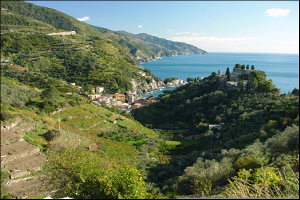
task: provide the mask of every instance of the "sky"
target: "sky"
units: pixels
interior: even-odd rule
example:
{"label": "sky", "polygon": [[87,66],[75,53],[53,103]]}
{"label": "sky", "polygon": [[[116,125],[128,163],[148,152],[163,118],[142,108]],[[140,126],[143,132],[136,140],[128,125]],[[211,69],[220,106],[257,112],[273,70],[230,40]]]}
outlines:
{"label": "sky", "polygon": [[230,52],[253,53],[288,53],[299,54],[299,1],[26,1],[37,5],[55,9],[78,19],[92,25],[106,28],[114,31],[123,30],[134,34],[141,33],[145,33],[170,40],[188,43],[209,52]]}

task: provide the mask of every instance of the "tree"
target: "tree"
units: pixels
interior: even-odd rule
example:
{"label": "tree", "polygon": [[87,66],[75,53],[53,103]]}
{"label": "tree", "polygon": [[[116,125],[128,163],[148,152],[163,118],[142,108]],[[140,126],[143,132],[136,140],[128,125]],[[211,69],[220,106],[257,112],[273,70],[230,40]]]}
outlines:
{"label": "tree", "polygon": [[56,101],[59,96],[59,91],[55,88],[57,87],[51,86],[50,87],[42,91],[42,98],[48,101],[53,105],[55,101]]}
{"label": "tree", "polygon": [[246,67],[247,70],[249,70],[249,67],[250,69],[249,63]]}
{"label": "tree", "polygon": [[5,56],[8,56],[8,51],[9,45],[10,47],[12,43],[12,39],[8,36],[6,35],[2,37],[1,40],[1,49],[4,53]]}
{"label": "tree", "polygon": [[248,84],[250,89],[256,89],[258,86],[258,80],[254,77],[250,78],[250,79]]}
{"label": "tree", "polygon": [[294,88],[291,94],[299,96],[299,89],[295,88]]}
{"label": "tree", "polygon": [[251,65],[251,70],[255,70],[255,69],[254,65]]}
{"label": "tree", "polygon": [[241,68],[243,71],[245,69],[245,65],[242,65]]}
{"label": "tree", "polygon": [[242,65],[238,63],[237,63],[234,68],[235,69],[237,69],[241,68]]}
{"label": "tree", "polygon": [[82,88],[89,93],[91,93],[94,88],[95,87],[90,84],[87,84]]}
{"label": "tree", "polygon": [[187,78],[187,82],[189,83],[193,83],[194,81],[194,79],[192,78]]}
{"label": "tree", "polygon": [[226,73],[227,77],[230,73],[230,71],[229,67],[227,67],[225,75]]}
{"label": "tree", "polygon": [[231,74],[228,74],[227,76],[227,80],[230,81],[231,81]]}
{"label": "tree", "polygon": [[240,80],[237,85],[238,89],[238,90],[242,92],[244,89],[245,88],[244,83],[242,80]]}
{"label": "tree", "polygon": [[227,67],[226,71],[225,75],[226,73],[227,79],[229,82],[231,78],[230,70],[229,67]]}

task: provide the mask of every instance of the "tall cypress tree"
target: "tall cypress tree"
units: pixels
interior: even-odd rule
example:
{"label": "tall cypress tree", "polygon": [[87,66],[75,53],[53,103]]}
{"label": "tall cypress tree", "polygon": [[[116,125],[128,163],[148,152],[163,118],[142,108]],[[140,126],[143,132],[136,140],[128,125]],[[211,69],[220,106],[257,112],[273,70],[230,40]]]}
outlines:
{"label": "tall cypress tree", "polygon": [[230,71],[228,66],[225,74],[227,75],[227,80],[230,81],[231,77]]}

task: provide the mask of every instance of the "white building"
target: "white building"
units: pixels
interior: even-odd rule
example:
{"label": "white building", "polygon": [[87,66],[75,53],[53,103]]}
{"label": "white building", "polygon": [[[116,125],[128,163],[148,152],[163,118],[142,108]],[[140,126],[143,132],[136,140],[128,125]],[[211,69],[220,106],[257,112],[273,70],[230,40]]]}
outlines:
{"label": "white building", "polygon": [[96,88],[96,93],[102,93],[104,91],[104,87],[96,87],[95,90]]}
{"label": "white building", "polygon": [[209,124],[209,130],[213,130],[211,129],[215,128],[219,130],[223,127],[222,126],[221,124]]}

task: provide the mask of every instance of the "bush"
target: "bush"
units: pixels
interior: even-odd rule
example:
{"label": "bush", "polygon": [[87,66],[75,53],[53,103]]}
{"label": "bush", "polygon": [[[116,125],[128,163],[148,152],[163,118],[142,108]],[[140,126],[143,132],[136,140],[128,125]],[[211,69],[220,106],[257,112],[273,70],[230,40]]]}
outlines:
{"label": "bush", "polygon": [[92,198],[101,199],[118,199],[122,198],[131,199],[142,199],[151,197],[146,188],[146,184],[142,178],[138,170],[129,164],[111,157],[81,148],[78,148],[74,150],[70,149],[66,149],[58,153],[52,152],[49,155],[49,159],[48,170],[52,178],[52,182],[56,185],[58,190],[55,195],[57,197],[69,196],[80,199]]}
{"label": "bush", "polygon": [[237,160],[234,164],[234,168],[237,170],[242,169],[247,169],[245,170],[252,169],[253,169],[261,167],[257,160],[251,156],[247,156],[243,157],[239,157]]}
{"label": "bush", "polygon": [[[185,172],[183,176],[179,177],[179,179],[177,185],[177,191],[181,194],[191,194],[193,191],[195,180],[204,180],[206,179],[210,181],[213,189],[217,186],[223,185],[227,183],[228,182],[228,178],[234,174],[234,168],[233,170],[231,159],[227,158],[223,158],[219,163],[215,160],[206,160],[204,161],[201,157],[196,160],[193,166],[189,167],[186,168],[184,172]],[[200,181],[199,183],[196,183],[201,185]]]}
{"label": "bush", "polygon": [[47,131],[44,135],[44,137],[48,142],[51,141],[52,141],[56,138],[60,136],[60,132],[57,130],[51,130]]}
{"label": "bush", "polygon": [[267,148],[267,153],[271,154],[269,155],[275,158],[281,154],[284,153],[296,152],[299,153],[299,127],[294,125],[295,126],[289,127],[288,127],[282,132],[268,139],[265,144]]}
{"label": "bush", "polygon": [[201,197],[199,198],[206,196],[204,195],[208,195],[211,190],[212,186],[212,184],[210,180],[206,179],[196,179],[194,182],[194,193],[197,197]]}
{"label": "bush", "polygon": [[2,112],[1,113],[1,121],[6,121],[10,119],[11,117],[12,116],[8,113],[10,112],[4,111]]}
{"label": "bush", "polygon": [[234,177],[225,191],[222,195],[222,197],[229,198],[299,198],[299,173],[296,177],[295,173],[292,177],[285,176],[280,173],[276,173],[274,169],[268,167],[266,168],[260,168],[255,170],[249,169],[251,170],[243,170],[239,172],[238,177]]}

